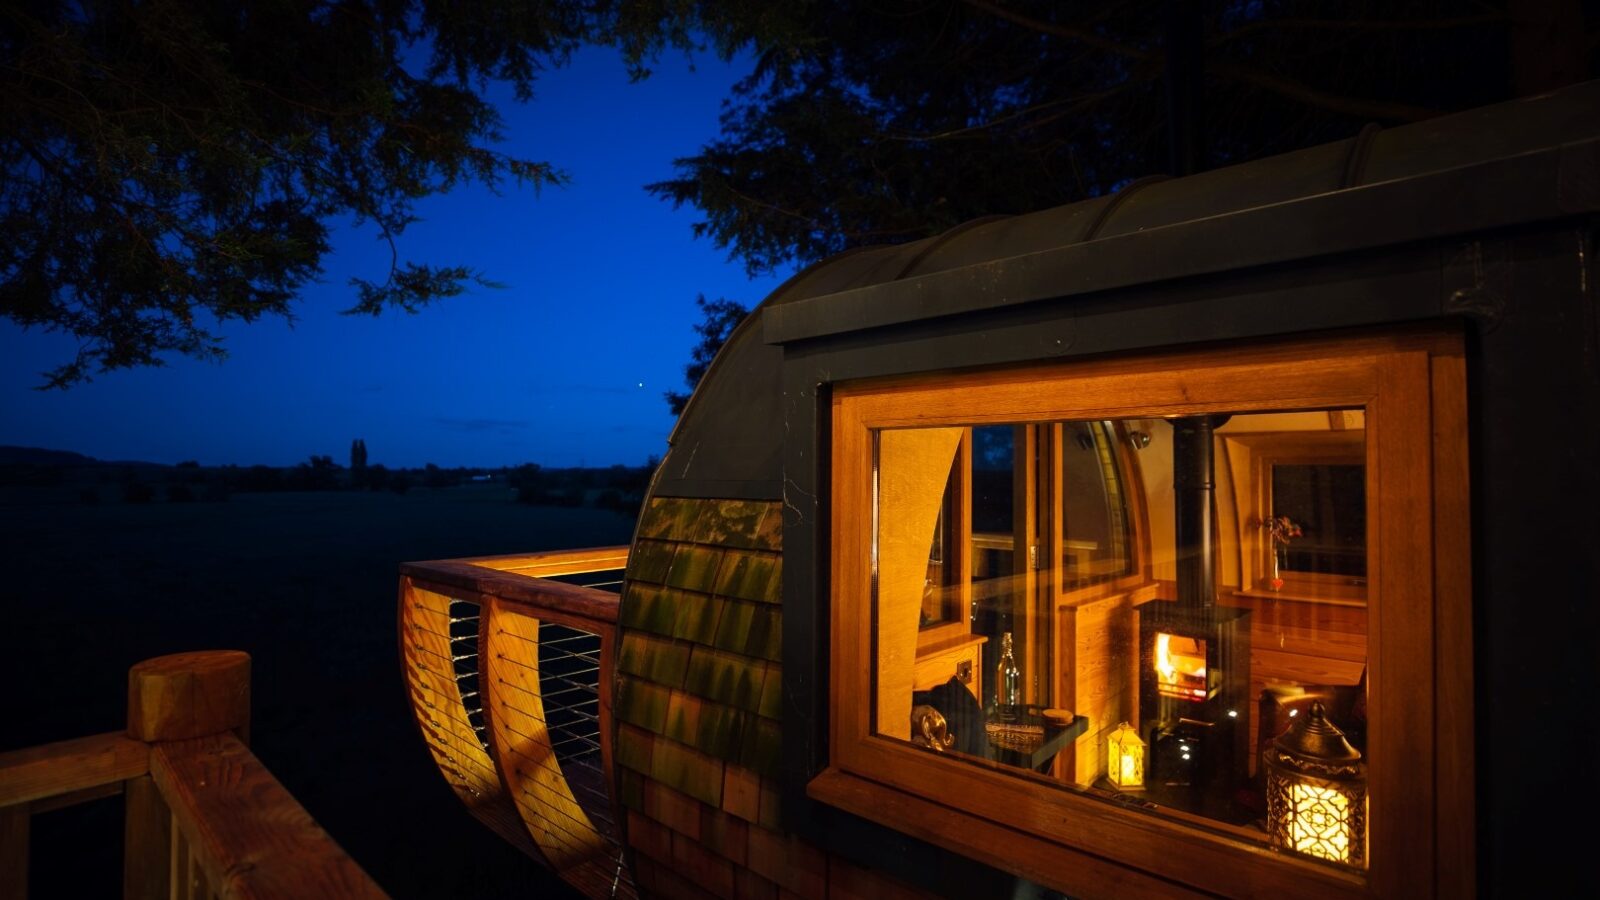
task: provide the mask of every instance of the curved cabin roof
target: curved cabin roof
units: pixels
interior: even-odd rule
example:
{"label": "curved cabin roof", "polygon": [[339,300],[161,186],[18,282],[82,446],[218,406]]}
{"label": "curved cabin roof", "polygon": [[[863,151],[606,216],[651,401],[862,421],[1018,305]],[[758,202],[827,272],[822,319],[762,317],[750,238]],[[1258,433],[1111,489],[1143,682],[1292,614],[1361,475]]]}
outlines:
{"label": "curved cabin roof", "polygon": [[919,242],[847,251],[806,268],[772,293],[735,333],[702,380],[676,427],[654,491],[665,495],[776,499],[781,497],[783,416],[781,374],[784,344],[804,353],[808,341],[937,318],[1104,293],[1167,280],[1285,263],[1520,224],[1600,210],[1600,186],[1593,177],[1600,150],[1600,81],[1387,130],[1370,126],[1349,139],[1176,179],[1154,176],[1130,182],[1116,193],[1038,212],[976,220]]}

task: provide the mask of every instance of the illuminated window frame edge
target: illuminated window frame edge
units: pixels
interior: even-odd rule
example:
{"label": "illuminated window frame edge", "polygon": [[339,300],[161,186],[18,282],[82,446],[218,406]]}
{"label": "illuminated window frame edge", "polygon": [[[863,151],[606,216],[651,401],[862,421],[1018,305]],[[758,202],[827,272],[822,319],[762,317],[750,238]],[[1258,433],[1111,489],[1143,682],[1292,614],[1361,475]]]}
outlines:
{"label": "illuminated window frame edge", "polygon": [[[1244,883],[1332,895],[1431,896],[1434,881],[1448,881],[1440,866],[1416,867],[1418,851],[1433,859],[1436,834],[1447,831],[1454,847],[1471,839],[1436,824],[1471,815],[1470,745],[1435,793],[1433,748],[1443,739],[1471,741],[1471,665],[1435,668],[1433,650],[1445,632],[1458,641],[1462,629],[1434,623],[1471,607],[1465,590],[1435,599],[1435,580],[1464,589],[1468,536],[1457,522],[1445,530],[1452,546],[1440,548],[1443,565],[1416,584],[1417,554],[1433,560],[1438,539],[1429,516],[1405,515],[1406,496],[1428,509],[1463,506],[1466,492],[1464,372],[1459,337],[1445,333],[1286,342],[1224,353],[1196,351],[958,375],[939,374],[840,384],[832,391],[832,483],[829,747],[833,766],[806,789],[812,795],[914,835],[925,830],[896,812],[895,794],[939,796],[973,824],[1016,834],[1011,814],[1021,808],[1029,820],[1065,823],[1059,830],[1027,829],[1066,852],[1088,851],[1130,867],[1219,892],[1238,883],[1239,865],[1251,870]],[[1368,414],[1369,585],[1396,602],[1377,604],[1369,654],[1375,779],[1369,863],[1365,876],[1267,851],[1257,844],[1130,811],[1068,791],[1030,790],[1026,774],[945,759],[871,734],[868,704],[845,702],[870,664],[870,596],[862,579],[860,529],[848,511],[871,501],[861,480],[860,448],[874,428],[996,423],[1020,420],[1149,418],[1226,411],[1364,407]],[[1389,497],[1382,497],[1384,462],[1407,457],[1434,477],[1402,479]],[[1434,696],[1460,712],[1464,727],[1434,721]],[[1400,823],[1420,821],[1431,823],[1419,845]],[[1437,443],[1429,424],[1431,407],[1444,410]],[[966,794],[928,789],[964,784],[979,790]],[[1427,750],[1416,760],[1399,759],[1402,747]],[[1184,385],[1204,386],[1194,395],[1218,398],[1195,404]],[[1062,402],[1072,396],[1094,398],[1094,406]],[[960,841],[936,833],[922,836],[946,845]],[[1429,462],[1434,459],[1450,462],[1442,476]]]}

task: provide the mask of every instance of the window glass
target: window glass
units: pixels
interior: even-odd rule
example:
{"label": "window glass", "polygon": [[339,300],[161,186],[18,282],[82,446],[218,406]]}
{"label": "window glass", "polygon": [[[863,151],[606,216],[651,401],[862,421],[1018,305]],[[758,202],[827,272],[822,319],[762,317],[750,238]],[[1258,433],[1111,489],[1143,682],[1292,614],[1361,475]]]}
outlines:
{"label": "window glass", "polygon": [[[873,429],[872,658],[875,733],[965,762],[1134,809],[1356,868],[1365,865],[1366,607],[1276,596],[1256,582],[1255,562],[1273,553],[1308,572],[1361,576],[1368,544],[1363,466],[1322,463],[1272,465],[1268,484],[1256,487],[1248,459],[1230,466],[1224,436],[1265,452],[1284,425],[1328,428],[1326,410],[1296,420],[1277,413],[1218,414],[1154,425],[1161,439],[1129,442],[1132,420],[1049,421]],[[975,678],[928,679],[943,648],[917,644],[918,632],[932,625],[958,626],[982,669]],[[1252,498],[1270,488],[1270,511],[1295,528],[1269,529]],[[1346,755],[1306,764],[1306,746]],[[957,612],[927,597],[966,597]],[[1359,429],[1340,438],[1361,454]]]}
{"label": "window glass", "polygon": [[1130,532],[1122,479],[1117,470],[1115,439],[1112,422],[1066,422],[1062,426],[1064,438],[1060,452],[1062,476],[1063,576],[1069,586],[1083,586],[1128,574],[1133,562],[1130,550]]}
{"label": "window glass", "polygon": [[1354,464],[1281,464],[1272,465],[1270,495],[1274,513],[1287,517],[1299,526],[1301,537],[1283,550],[1283,568],[1288,571],[1364,577],[1366,573],[1365,538],[1366,525],[1363,466]]}

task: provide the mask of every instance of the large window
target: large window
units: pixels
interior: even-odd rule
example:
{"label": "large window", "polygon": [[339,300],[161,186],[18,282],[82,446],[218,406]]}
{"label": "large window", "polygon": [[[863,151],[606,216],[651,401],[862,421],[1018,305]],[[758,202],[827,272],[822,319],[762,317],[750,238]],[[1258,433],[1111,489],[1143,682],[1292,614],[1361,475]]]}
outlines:
{"label": "large window", "polygon": [[[1466,799],[1430,777],[1442,741],[1471,739],[1435,722],[1431,704],[1469,696],[1468,665],[1434,667],[1435,615],[1466,615],[1464,587],[1465,551],[1433,533],[1433,509],[1464,496],[1458,360],[1446,339],[1398,338],[1324,343],[839,386],[832,401],[832,769],[812,782],[811,794],[1071,891],[1121,866],[1222,894],[1243,884],[1286,896],[1344,895],[1429,896],[1433,877],[1413,864],[1441,811],[1466,814]],[[931,815],[955,821],[930,830]]]}

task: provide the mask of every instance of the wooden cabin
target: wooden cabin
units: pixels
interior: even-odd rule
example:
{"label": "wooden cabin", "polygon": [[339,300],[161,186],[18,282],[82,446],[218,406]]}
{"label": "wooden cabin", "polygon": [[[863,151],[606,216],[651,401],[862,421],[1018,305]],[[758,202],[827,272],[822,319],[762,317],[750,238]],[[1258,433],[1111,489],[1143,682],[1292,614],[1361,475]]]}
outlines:
{"label": "wooden cabin", "polygon": [[1569,884],[1582,860],[1591,776],[1600,451],[1600,312],[1596,305],[1596,212],[1600,210],[1600,82],[1574,88],[1179,179],[1142,178],[1114,194],[1032,214],[984,219],[917,243],[847,252],[806,269],[769,296],[729,339],[678,422],[629,547],[403,565],[400,610],[404,672],[424,739],[468,810],[591,897],[1517,897]]}

